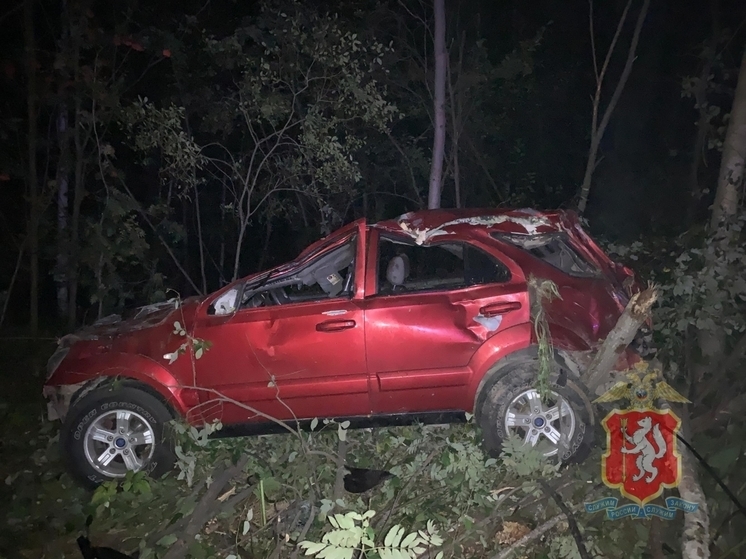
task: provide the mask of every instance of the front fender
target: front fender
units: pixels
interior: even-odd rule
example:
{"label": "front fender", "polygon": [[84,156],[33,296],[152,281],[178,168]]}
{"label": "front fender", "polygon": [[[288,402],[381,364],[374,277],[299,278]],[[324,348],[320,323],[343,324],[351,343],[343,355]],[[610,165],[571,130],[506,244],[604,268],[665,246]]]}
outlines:
{"label": "front fender", "polygon": [[179,382],[168,370],[153,360],[141,355],[113,352],[109,352],[79,359],[63,361],[46,383],[47,386],[57,387],[67,385],[78,385],[92,381],[102,377],[115,377],[131,379],[143,383],[159,394],[180,416],[184,417],[190,407],[197,404],[195,391]]}

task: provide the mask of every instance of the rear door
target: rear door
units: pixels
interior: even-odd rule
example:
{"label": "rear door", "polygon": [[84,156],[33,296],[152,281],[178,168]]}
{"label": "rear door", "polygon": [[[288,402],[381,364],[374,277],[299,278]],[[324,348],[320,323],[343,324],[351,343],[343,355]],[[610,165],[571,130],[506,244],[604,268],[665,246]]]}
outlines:
{"label": "rear door", "polygon": [[[489,249],[477,242],[449,241],[417,245],[408,237],[383,234],[373,229],[371,236],[366,283],[365,317],[366,321],[365,342],[373,412],[382,414],[462,409],[467,399],[466,387],[471,375],[468,364],[474,354],[485,341],[500,331],[528,320],[529,312],[523,273],[513,264],[503,262],[489,253]],[[387,277],[388,264],[399,255],[409,261],[409,273],[400,286],[396,277]]]}

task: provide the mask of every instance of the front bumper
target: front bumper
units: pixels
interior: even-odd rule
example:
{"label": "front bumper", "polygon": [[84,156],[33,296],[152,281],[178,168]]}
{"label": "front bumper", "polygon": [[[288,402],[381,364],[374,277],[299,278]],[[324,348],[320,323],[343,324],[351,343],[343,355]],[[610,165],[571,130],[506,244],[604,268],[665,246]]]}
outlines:
{"label": "front bumper", "polygon": [[50,386],[48,385],[43,387],[43,394],[47,402],[47,414],[49,421],[64,420],[73,397],[85,384],[85,383],[70,385]]}

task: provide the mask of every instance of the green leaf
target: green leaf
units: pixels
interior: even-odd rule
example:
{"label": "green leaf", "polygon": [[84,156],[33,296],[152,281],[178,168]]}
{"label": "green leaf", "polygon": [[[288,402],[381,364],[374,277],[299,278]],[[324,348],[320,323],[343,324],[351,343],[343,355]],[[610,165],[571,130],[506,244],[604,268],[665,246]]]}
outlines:
{"label": "green leaf", "polygon": [[402,537],[404,533],[404,528],[399,525],[394,525],[389,531],[384,539],[384,543],[385,547],[399,547],[400,542]]}
{"label": "green leaf", "polygon": [[299,543],[299,547],[305,550],[305,555],[315,555],[327,547],[327,543],[314,542],[308,541],[304,541]]}
{"label": "green leaf", "polygon": [[156,542],[156,545],[164,547],[167,547],[171,545],[176,542],[178,538],[175,534],[171,534],[164,536]]}

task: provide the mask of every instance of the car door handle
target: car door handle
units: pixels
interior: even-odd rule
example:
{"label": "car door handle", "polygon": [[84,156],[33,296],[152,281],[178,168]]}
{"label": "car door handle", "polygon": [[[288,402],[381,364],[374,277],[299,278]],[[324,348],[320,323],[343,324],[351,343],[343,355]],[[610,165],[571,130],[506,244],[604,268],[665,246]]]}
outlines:
{"label": "car door handle", "polygon": [[485,317],[492,317],[508,313],[517,310],[521,308],[521,302],[512,301],[510,302],[505,302],[490,304],[480,308],[480,314]]}
{"label": "car door handle", "polygon": [[356,322],[353,320],[333,320],[320,323],[316,325],[316,330],[323,332],[333,332],[340,331],[353,328],[356,326]]}

